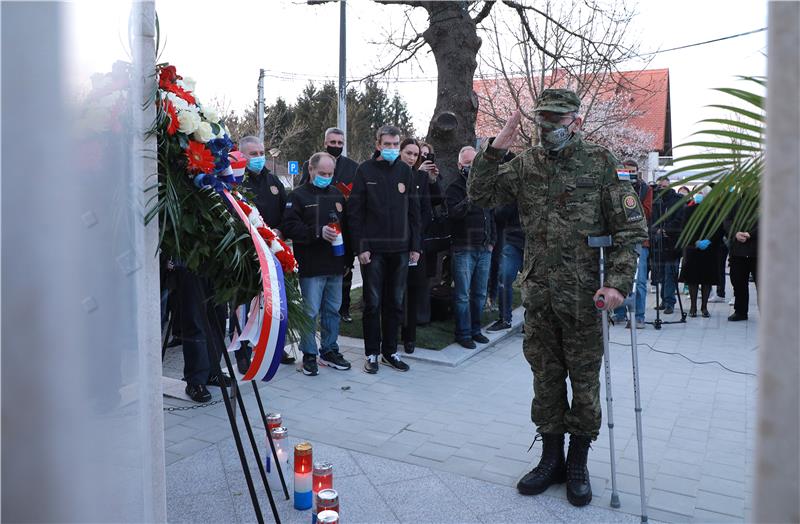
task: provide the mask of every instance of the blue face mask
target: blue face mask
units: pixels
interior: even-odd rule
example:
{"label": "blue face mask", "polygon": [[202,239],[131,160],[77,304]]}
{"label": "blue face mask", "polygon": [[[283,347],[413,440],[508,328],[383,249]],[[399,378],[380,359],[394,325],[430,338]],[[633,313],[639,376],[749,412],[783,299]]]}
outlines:
{"label": "blue face mask", "polygon": [[260,173],[264,166],[266,161],[265,156],[260,156],[256,157],[252,157],[248,159],[247,168],[251,171],[255,173]]}
{"label": "blue face mask", "polygon": [[695,203],[696,204],[700,204],[702,201],[704,197],[703,195],[698,193],[699,194],[695,194],[693,198]]}
{"label": "blue face mask", "polygon": [[393,163],[399,156],[400,152],[399,148],[395,149],[386,148],[381,150],[381,156],[390,163]]}
{"label": "blue face mask", "polygon": [[328,187],[332,181],[332,177],[326,177],[318,175],[315,175],[312,181],[313,185],[321,189]]}

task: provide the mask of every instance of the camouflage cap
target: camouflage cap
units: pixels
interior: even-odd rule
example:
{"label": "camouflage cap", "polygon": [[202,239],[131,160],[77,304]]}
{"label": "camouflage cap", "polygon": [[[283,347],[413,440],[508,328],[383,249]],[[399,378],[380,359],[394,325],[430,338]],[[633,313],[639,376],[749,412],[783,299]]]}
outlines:
{"label": "camouflage cap", "polygon": [[558,113],[564,113],[577,112],[580,107],[581,101],[574,91],[566,89],[545,89],[540,95],[536,103],[535,111],[546,111]]}

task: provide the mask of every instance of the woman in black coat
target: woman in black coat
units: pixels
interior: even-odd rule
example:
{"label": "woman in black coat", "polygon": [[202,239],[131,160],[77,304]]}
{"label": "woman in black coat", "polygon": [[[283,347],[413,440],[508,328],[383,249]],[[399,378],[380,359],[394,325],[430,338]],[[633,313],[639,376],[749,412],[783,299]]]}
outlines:
{"label": "woman in black coat", "polygon": [[[723,240],[723,233],[721,228],[702,237],[704,226],[702,223],[694,235],[689,240],[684,250],[684,257],[679,280],[686,283],[689,287],[690,301],[690,317],[697,317],[697,307],[698,289],[701,296],[701,315],[706,318],[710,317],[707,307],[709,297],[713,285],[717,285],[719,279],[718,270],[718,259]],[[702,201],[702,195],[698,193],[693,201],[689,203],[684,211],[684,228]]]}

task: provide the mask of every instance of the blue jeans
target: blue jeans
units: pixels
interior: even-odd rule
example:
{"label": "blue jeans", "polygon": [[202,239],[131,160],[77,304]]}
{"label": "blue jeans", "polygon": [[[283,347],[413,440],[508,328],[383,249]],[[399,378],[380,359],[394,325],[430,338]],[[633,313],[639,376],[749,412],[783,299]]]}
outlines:
{"label": "blue jeans", "polygon": [[[635,286],[635,300],[636,312],[635,317],[637,321],[645,322],[645,312],[647,291],[648,273],[648,264],[649,248],[641,245],[636,275]],[[626,315],[626,307],[622,306],[614,310],[614,318],[618,320],[623,319]]]}
{"label": "blue jeans", "polygon": [[507,322],[511,322],[511,318],[513,299],[513,284],[521,268],[523,260],[523,251],[518,247],[508,243],[503,245],[500,262],[498,294],[499,298],[500,319]]}
{"label": "blue jeans", "polygon": [[481,320],[481,314],[486,300],[487,288],[491,259],[491,252],[482,248],[475,249],[455,249],[453,255],[452,270],[455,286],[455,302],[454,306],[455,320],[455,339],[467,339],[480,334]]}
{"label": "blue jeans", "polygon": [[676,301],[678,270],[680,259],[673,261],[666,261],[663,265],[664,268],[663,273],[663,285],[661,289],[661,294],[662,302],[665,307],[674,308]]}
{"label": "blue jeans", "polygon": [[[342,275],[326,275],[320,276],[300,278],[299,281],[305,308],[305,313],[315,324],[318,314],[320,318],[320,352],[324,354],[330,352],[338,352],[339,348],[337,343],[340,319],[339,310],[342,299]],[[318,355],[314,329],[310,332],[301,335],[299,346],[304,355]]]}

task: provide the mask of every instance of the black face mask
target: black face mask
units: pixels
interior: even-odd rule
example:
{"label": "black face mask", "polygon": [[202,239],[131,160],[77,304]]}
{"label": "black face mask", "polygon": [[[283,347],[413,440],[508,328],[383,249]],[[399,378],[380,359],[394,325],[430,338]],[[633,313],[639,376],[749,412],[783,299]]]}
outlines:
{"label": "black face mask", "polygon": [[343,151],[343,147],[327,146],[326,147],[326,151],[333,156],[337,158],[341,155]]}

